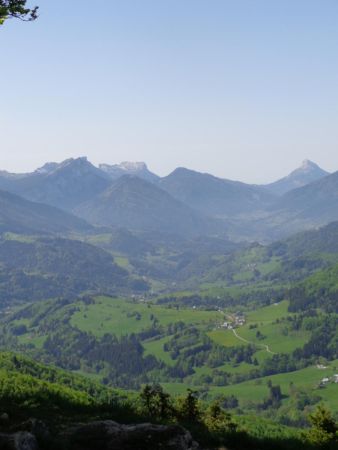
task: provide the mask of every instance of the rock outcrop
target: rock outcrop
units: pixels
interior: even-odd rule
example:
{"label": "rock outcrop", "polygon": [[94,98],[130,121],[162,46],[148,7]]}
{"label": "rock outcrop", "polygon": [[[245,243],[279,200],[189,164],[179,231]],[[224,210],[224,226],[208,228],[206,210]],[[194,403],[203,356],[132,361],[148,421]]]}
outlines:
{"label": "rock outcrop", "polygon": [[21,431],[13,434],[0,433],[0,450],[38,450],[38,446],[37,441],[34,435],[25,431]]}
{"label": "rock outcrop", "polygon": [[197,443],[193,441],[191,434],[186,430],[179,426],[169,426],[148,424],[128,425],[121,425],[112,421],[108,420],[95,422],[85,425],[75,427],[69,430],[65,433],[64,438],[71,450],[165,450],[197,450],[199,447]]}
{"label": "rock outcrop", "polygon": [[10,428],[10,431],[15,433],[24,432],[29,433],[35,437],[38,443],[47,448],[52,439],[50,431],[47,425],[43,421],[33,418],[32,418],[16,426]]}
{"label": "rock outcrop", "polygon": [[98,421],[87,424],[75,425],[57,435],[51,435],[47,427],[43,422],[32,419],[12,429],[12,433],[0,433],[0,450],[40,450],[49,449],[58,450],[62,449],[67,450],[198,450],[199,446],[192,438],[191,434],[182,427],[174,425],[169,426],[163,425],[156,425],[148,423],[132,425],[122,425],[110,420]]}

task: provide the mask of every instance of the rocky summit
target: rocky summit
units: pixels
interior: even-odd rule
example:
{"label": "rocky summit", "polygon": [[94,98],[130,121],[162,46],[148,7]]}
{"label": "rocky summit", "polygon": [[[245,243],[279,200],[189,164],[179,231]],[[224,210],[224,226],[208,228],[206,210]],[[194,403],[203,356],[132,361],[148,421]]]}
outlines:
{"label": "rocky summit", "polygon": [[142,162],[134,162],[124,161],[123,163],[111,165],[107,164],[100,164],[99,169],[106,173],[113,179],[117,179],[125,175],[134,175],[145,180],[152,182],[156,182],[159,178],[159,177],[148,169],[146,163]]}

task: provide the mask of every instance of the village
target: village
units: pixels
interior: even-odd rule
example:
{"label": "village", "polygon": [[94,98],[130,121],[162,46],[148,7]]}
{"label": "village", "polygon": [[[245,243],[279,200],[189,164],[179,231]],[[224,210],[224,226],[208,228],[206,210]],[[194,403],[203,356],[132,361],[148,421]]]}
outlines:
{"label": "village", "polygon": [[[244,314],[240,312],[237,312],[233,315],[224,315],[226,316],[228,320],[223,322],[220,327],[221,328],[231,330],[242,326],[245,325],[246,321]],[[224,311],[220,310],[217,311],[224,314]]]}
{"label": "village", "polygon": [[[333,383],[338,384],[338,374],[335,374],[329,377],[327,376],[322,378],[318,385],[318,388],[323,388],[329,384],[329,383]],[[317,364],[316,367],[320,370],[324,370],[328,368],[328,367],[322,364]]]}

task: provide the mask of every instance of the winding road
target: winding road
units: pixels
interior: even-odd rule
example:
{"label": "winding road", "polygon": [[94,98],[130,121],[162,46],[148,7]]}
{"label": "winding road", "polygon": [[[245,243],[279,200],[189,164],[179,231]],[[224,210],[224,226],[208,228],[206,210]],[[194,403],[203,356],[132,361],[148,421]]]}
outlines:
{"label": "winding road", "polygon": [[268,353],[275,355],[276,353],[270,350],[269,346],[264,344],[258,344],[254,342],[246,340],[246,339],[238,335],[237,331],[234,329],[232,329],[233,333],[236,337],[237,338],[242,341],[246,343],[251,344],[256,346],[260,346],[264,348]]}

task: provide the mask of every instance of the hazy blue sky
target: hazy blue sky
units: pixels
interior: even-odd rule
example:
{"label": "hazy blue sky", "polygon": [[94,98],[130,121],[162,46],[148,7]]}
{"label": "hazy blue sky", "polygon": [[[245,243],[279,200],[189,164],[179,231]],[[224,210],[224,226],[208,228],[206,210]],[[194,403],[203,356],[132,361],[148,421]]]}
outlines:
{"label": "hazy blue sky", "polygon": [[154,172],[165,175],[177,166],[185,166],[229,178],[252,182],[265,182],[282,176],[307,158],[314,160],[328,170],[338,170],[338,0],[94,0],[35,0],[40,6],[40,19],[34,23],[27,24],[11,20],[0,28],[0,131],[1,135],[0,168],[15,171],[32,170],[47,160],[59,161],[71,156],[87,155],[92,162],[116,163],[125,160],[145,160]]}

